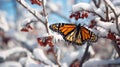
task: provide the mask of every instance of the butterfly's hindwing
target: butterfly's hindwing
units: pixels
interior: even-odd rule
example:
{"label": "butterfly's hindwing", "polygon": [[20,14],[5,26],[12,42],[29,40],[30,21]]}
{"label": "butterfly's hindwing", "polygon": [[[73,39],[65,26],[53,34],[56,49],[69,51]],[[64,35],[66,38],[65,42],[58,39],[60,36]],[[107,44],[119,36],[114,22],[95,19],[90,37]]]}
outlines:
{"label": "butterfly's hindwing", "polygon": [[83,41],[88,40],[89,40],[91,36],[91,32],[87,29],[85,27],[81,27],[81,31],[82,39]]}
{"label": "butterfly's hindwing", "polygon": [[[74,36],[76,36],[76,32],[77,32],[75,28],[74,30],[65,36],[64,39],[71,42],[75,41],[76,37]],[[74,31],[74,32],[73,33],[73,31]]]}

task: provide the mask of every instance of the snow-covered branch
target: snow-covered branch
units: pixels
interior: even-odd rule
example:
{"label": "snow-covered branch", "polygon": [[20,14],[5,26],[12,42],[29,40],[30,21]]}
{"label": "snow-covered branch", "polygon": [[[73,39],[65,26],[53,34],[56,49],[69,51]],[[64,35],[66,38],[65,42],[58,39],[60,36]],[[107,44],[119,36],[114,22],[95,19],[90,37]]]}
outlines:
{"label": "snow-covered branch", "polygon": [[40,19],[43,17],[41,16],[40,15],[40,14],[33,9],[23,0],[18,0],[16,1],[20,4],[32,14],[41,22],[44,23],[44,20]]}
{"label": "snow-covered branch", "polygon": [[108,5],[113,12],[115,16],[115,19],[116,27],[120,35],[120,31],[119,24],[118,17],[116,13],[116,9],[112,3],[112,2],[108,0],[104,0],[107,5],[108,3]]}

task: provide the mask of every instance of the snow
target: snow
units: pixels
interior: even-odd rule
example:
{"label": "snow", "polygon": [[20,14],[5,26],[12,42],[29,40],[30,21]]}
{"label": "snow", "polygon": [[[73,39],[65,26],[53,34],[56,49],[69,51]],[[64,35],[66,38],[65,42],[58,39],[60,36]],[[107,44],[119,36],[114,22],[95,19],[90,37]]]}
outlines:
{"label": "snow", "polygon": [[25,57],[23,57],[19,59],[19,63],[21,63],[22,65],[26,65],[25,64],[27,60],[27,58]]}
{"label": "snow", "polygon": [[79,48],[77,51],[71,51],[66,53],[61,61],[61,63],[62,65],[67,64],[69,66],[73,61],[77,59],[81,59],[82,55],[83,56],[85,49],[86,45],[80,47]]}
{"label": "snow", "polygon": [[34,48],[33,54],[35,57],[37,59],[47,64],[53,66],[51,65],[56,65],[54,63],[49,60],[42,49],[36,48],[35,50]]}
{"label": "snow", "polygon": [[51,35],[54,35],[53,41],[56,42],[62,40],[63,40],[63,38],[60,34],[56,33],[55,33]]}
{"label": "snow", "polygon": [[0,12],[0,28],[2,28],[6,33],[9,29],[9,26],[7,22],[6,13],[7,12],[1,11]]}
{"label": "snow", "polygon": [[0,67],[22,67],[22,66],[19,62],[13,61],[6,61],[8,62],[0,63]]}
{"label": "snow", "polygon": [[60,64],[60,61],[61,57],[60,57],[62,52],[61,51],[58,47],[57,49],[57,53],[56,54],[58,63]]}
{"label": "snow", "polygon": [[88,10],[92,11],[93,10],[90,4],[86,3],[79,3],[72,6],[72,12],[77,12],[81,10]]}
{"label": "snow", "polygon": [[[82,65],[84,66],[82,67],[94,67],[98,66],[103,65],[116,64],[120,64],[120,59],[114,60],[103,60],[95,58],[94,59],[90,59]],[[92,64],[92,65],[91,66],[91,64]]]}
{"label": "snow", "polygon": [[[46,4],[46,0],[44,0],[44,5],[43,3],[44,7]],[[43,0],[41,0],[41,1],[42,1]]]}
{"label": "snow", "polygon": [[[36,10],[32,8],[26,0],[17,0],[19,1],[23,4],[26,9],[31,11],[36,17],[35,18],[32,14],[24,12],[22,16],[21,14],[20,17],[16,24],[20,25],[22,28],[26,26],[26,24],[31,22],[31,20],[36,20],[36,22],[31,23],[32,26],[37,33],[36,35],[31,32],[23,32],[21,33],[20,31],[16,30],[18,28],[17,25],[14,31],[12,31],[12,35],[8,33],[7,32],[5,33],[10,35],[8,36],[12,36],[12,40],[8,42],[9,43],[4,45],[4,43],[2,42],[2,37],[0,38],[0,61],[4,62],[2,63],[0,63],[0,67],[24,67],[59,67],[59,65],[62,67],[69,67],[76,59],[81,60],[82,57],[85,51],[87,43],[86,45],[86,43],[81,46],[76,45],[68,42],[64,40],[62,36],[60,34],[53,32],[49,29],[48,29],[50,33],[49,35],[46,31],[46,29],[43,23],[45,20],[45,19],[39,12],[39,9]],[[99,38],[100,42],[96,41],[98,42],[96,44],[89,47],[90,57],[83,65],[83,67],[95,67],[100,65],[117,64],[117,63],[120,64],[120,59],[114,59],[112,56],[112,59],[109,57],[108,60],[104,60],[104,58],[99,56],[101,56],[100,54],[96,55],[97,50],[99,52],[100,50],[96,48],[101,48],[101,52],[104,51],[105,51],[107,56],[107,53],[110,57],[110,55],[114,54],[112,52],[112,46],[111,48],[105,45],[112,45],[111,43],[109,44],[108,43],[105,39],[105,42],[102,38],[101,41]],[[92,31],[99,37],[104,38],[108,35],[109,32],[107,31],[115,32],[113,33],[118,34],[118,30],[116,28],[116,24],[111,21],[107,22],[100,20],[99,16],[96,16],[92,13],[90,13],[89,17],[85,19],[91,20],[95,20],[97,22],[95,27],[89,30]],[[93,7],[93,4],[85,3],[80,3],[73,5],[72,10],[74,12],[76,12],[82,10],[86,10],[95,12],[105,19],[106,19],[105,12],[104,14],[105,8],[103,1],[100,7],[101,8],[97,8]],[[48,45],[45,47],[38,45],[38,44],[36,40],[38,40],[35,38],[42,37],[40,38],[49,36],[53,36],[53,41],[52,41],[54,45],[53,50],[54,48],[54,53],[51,52],[49,55],[45,52],[52,47],[48,46]],[[43,4],[46,6],[46,11],[55,11],[56,13],[60,11],[61,5],[57,4],[58,3],[53,3],[49,1],[50,2],[44,2],[47,4]],[[9,31],[9,26],[7,22],[6,17],[4,13],[0,12],[0,19],[1,23],[0,28],[4,29],[5,31]],[[24,52],[26,55],[22,57],[20,55],[19,60],[13,61],[12,60],[8,61],[7,58],[10,58],[12,54],[19,53]],[[116,13],[119,14],[120,9],[115,7],[110,0],[105,0],[111,7],[115,9]],[[111,50],[110,54],[99,46],[96,47],[96,45],[98,45],[100,45],[102,43],[103,47],[109,51]],[[110,9],[109,15],[110,19],[115,17],[113,11],[112,13]],[[1,46],[1,45],[6,46],[8,46],[4,50]],[[47,13],[50,14],[55,12],[50,12],[52,13]],[[120,18],[117,19],[120,21]],[[42,12],[42,8],[41,10],[40,12]],[[88,26],[87,29],[89,29]],[[38,21],[41,20],[43,21]],[[120,22],[118,22],[119,23],[120,25]],[[74,0],[70,0],[72,1]],[[37,16],[37,20],[36,18]],[[119,39],[119,35],[118,36]],[[15,44],[14,42],[15,40]],[[30,51],[29,49],[30,47]],[[100,59],[101,58],[103,59]]]}
{"label": "snow", "polygon": [[106,17],[106,16],[103,10],[105,8],[103,7],[104,8],[99,8],[94,11],[105,19]]}
{"label": "snow", "polygon": [[26,34],[22,35],[24,34],[20,32],[15,32],[13,33],[15,38],[18,40],[22,41],[26,41],[27,38],[24,36]]}
{"label": "snow", "polygon": [[48,65],[46,65],[42,63],[39,63],[39,61],[36,61],[30,57],[25,58],[28,60],[25,61],[25,65],[23,66],[28,67],[51,67]]}
{"label": "snow", "polygon": [[120,0],[113,0],[113,2],[112,2],[115,6],[120,7]]}
{"label": "snow", "polygon": [[115,11],[115,6],[113,4],[110,0],[104,0],[112,7]]}
{"label": "snow", "polygon": [[2,51],[1,49],[0,53],[0,57],[4,58],[5,59],[11,55],[16,53],[25,52],[26,52],[28,56],[32,56],[32,55],[29,51],[24,48],[20,47],[16,47],[6,50]]}
{"label": "snow", "polygon": [[45,21],[44,17],[41,16],[39,12],[35,10],[31,7],[30,6],[25,0],[20,0],[20,2],[25,6],[23,7],[27,8],[27,10],[34,14],[37,18],[39,20],[42,22]]}
{"label": "snow", "polygon": [[103,29],[105,28],[100,27],[96,27],[97,30],[93,29],[94,32],[97,36],[102,37],[106,37],[108,34],[108,30]]}
{"label": "snow", "polygon": [[99,18],[96,18],[97,24],[97,26],[99,26],[103,28],[108,31],[115,32],[113,33],[119,34],[117,29],[116,28],[116,24],[114,23],[101,21],[100,20]]}
{"label": "snow", "polygon": [[26,20],[25,18],[21,24],[21,26],[26,27],[26,23],[27,24],[31,22],[31,18],[26,18]]}

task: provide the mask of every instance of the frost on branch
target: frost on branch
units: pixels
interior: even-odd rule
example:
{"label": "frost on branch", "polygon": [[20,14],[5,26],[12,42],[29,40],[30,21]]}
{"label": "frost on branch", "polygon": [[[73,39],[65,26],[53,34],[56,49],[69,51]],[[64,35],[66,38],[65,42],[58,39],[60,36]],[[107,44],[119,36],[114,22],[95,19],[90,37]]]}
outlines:
{"label": "frost on branch", "polygon": [[[119,17],[119,12],[118,12],[120,9],[119,9],[113,4],[111,0],[97,0],[99,1],[94,0],[90,2],[93,2],[89,4],[85,3],[79,3],[73,6],[72,10],[74,14],[71,15],[70,18],[75,17],[76,21],[77,20],[82,18],[80,18],[81,12],[85,11],[83,12],[88,12],[88,20],[90,21],[88,27],[89,25],[89,29],[90,27],[92,31],[97,35],[98,35],[99,38],[104,38],[112,40],[114,42],[113,47],[114,45],[116,52],[117,50],[117,52],[120,57],[120,47],[118,46],[119,44],[118,42],[120,41],[118,41],[120,37],[119,33],[120,35],[120,23],[119,19],[118,15]],[[89,14],[91,15],[89,18]],[[92,11],[91,9],[92,7]],[[85,5],[87,6],[84,6]]]}
{"label": "frost on branch", "polygon": [[[18,13],[16,19],[17,17],[16,21],[12,21],[14,26],[13,28],[10,24],[10,23],[3,12],[4,11],[0,11],[0,40],[0,67],[10,66],[21,67],[81,67],[96,67],[101,66],[99,67],[119,66],[120,62],[119,60],[120,54],[120,49],[119,47],[120,43],[120,30],[119,32],[120,26],[120,14],[119,1],[117,0],[91,0],[89,4],[84,2],[77,3],[77,0],[65,0],[70,2],[72,3],[68,5],[62,2],[60,3],[61,0],[57,2],[53,2],[53,0],[16,0],[18,4],[17,4],[16,13]],[[82,27],[83,26],[85,26],[99,38],[96,42],[90,43],[88,42],[80,46],[75,44],[70,43],[64,40],[62,36],[58,33],[54,32],[49,29],[49,25],[56,22],[61,23],[66,23],[66,21],[70,23],[77,23],[75,24],[83,23]],[[60,22],[62,17],[65,21],[64,22]],[[54,19],[57,20],[58,21],[53,22]],[[70,5],[72,5],[71,9],[67,9],[71,7],[70,6]],[[61,19],[56,19],[56,17],[58,17]],[[87,25],[84,24],[87,22]],[[68,12],[67,14],[66,9]],[[53,18],[54,17],[52,15],[56,16]],[[87,45],[89,48],[88,50]],[[17,5],[22,5],[20,6]]]}
{"label": "frost on branch", "polygon": [[88,10],[92,11],[93,9],[90,4],[86,3],[79,3],[74,5],[73,4],[72,11],[73,12],[77,12],[81,10]]}

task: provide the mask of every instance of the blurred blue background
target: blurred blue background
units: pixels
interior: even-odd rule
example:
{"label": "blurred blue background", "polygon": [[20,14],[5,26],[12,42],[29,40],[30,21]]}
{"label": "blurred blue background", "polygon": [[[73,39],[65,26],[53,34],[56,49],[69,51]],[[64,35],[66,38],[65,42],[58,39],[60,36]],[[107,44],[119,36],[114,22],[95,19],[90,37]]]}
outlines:
{"label": "blurred blue background", "polygon": [[[0,11],[6,11],[7,19],[10,20],[12,19],[12,20],[16,20],[16,17],[19,17],[17,16],[17,9],[18,8],[17,5],[19,4],[17,2],[16,0],[0,0]],[[62,6],[61,14],[64,15],[65,17],[69,18],[69,16],[71,12],[70,11],[71,11],[71,7],[72,7],[72,5],[68,4],[69,1],[74,1],[74,4],[76,4],[76,3],[80,3],[80,2],[87,2],[87,3],[90,2],[90,0],[50,0],[51,2],[53,2],[53,3],[60,3]],[[51,24],[52,22],[54,23],[56,21],[56,22],[68,22],[63,19],[60,19],[61,17],[58,17],[58,15],[55,14],[51,14],[49,18],[50,21],[49,21]],[[32,5],[32,7],[40,7],[36,5]],[[30,0],[25,0],[28,1],[29,4],[30,4]],[[53,20],[50,20],[50,19],[53,19]],[[54,20],[53,18],[55,18]],[[56,16],[57,16],[57,17]]]}

